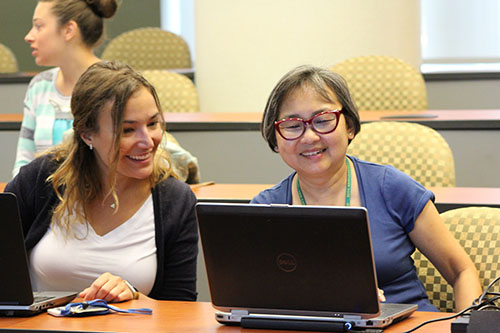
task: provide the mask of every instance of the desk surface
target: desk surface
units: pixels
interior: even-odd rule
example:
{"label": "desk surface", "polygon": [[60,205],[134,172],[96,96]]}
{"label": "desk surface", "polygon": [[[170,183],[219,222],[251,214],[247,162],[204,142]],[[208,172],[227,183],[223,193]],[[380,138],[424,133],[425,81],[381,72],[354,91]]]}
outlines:
{"label": "desk surface", "polygon": [[[33,77],[40,72],[16,72],[14,73],[0,73],[0,84],[24,83],[29,83]],[[194,68],[180,68],[178,69],[168,69],[168,71],[176,72],[176,73],[184,75],[188,77],[192,80],[194,80],[195,70]]]}
{"label": "desk surface", "polygon": [[[431,187],[430,190],[435,194],[436,198],[435,202],[438,209],[441,212],[452,209],[471,206],[484,206],[500,208],[500,188],[460,187]],[[247,203],[262,190],[272,187],[272,184],[209,184],[211,185],[200,186],[196,185],[191,187],[199,202],[217,202],[240,203]],[[6,183],[0,183],[0,192],[3,192]]]}
{"label": "desk surface", "polygon": [[[447,210],[460,207],[469,206],[483,206],[500,207],[500,188],[459,187],[434,187],[429,189],[436,195],[436,206],[447,208],[441,210]],[[193,190],[199,201],[216,202],[238,202],[245,203],[249,201],[262,190],[272,187],[274,185],[268,184],[219,184],[215,184],[193,188]]]}
{"label": "desk surface", "polygon": [[[136,300],[117,305],[122,308],[148,307],[153,309],[153,315],[132,315],[114,314],[101,316],[77,318],[57,318],[44,313],[30,318],[0,318],[0,331],[9,330],[34,330],[55,331],[59,330],[74,331],[86,331],[103,332],[107,331],[120,332],[248,332],[254,333],[258,331],[231,326],[224,326],[217,323],[214,317],[214,310],[209,302],[180,302],[145,300]],[[426,312],[416,312],[411,317],[388,328],[384,332],[399,332],[410,329],[426,320],[445,317],[450,314]],[[417,332],[449,332],[451,320],[433,323],[423,327]],[[274,332],[279,333],[284,331],[259,330],[258,332]]]}
{"label": "desk surface", "polygon": [[[380,121],[403,121],[414,122],[426,125],[437,130],[461,130],[500,129],[500,110],[428,110],[424,111],[407,112],[405,111],[398,112],[390,111],[364,111],[360,112],[360,117],[362,122]],[[262,116],[262,112],[237,112],[233,113],[213,112],[200,112],[196,113],[165,113],[165,117],[167,125],[167,130],[172,131],[259,131]],[[23,115],[21,114],[0,114],[0,130],[19,130]],[[398,118],[384,118],[384,117],[401,116]]]}

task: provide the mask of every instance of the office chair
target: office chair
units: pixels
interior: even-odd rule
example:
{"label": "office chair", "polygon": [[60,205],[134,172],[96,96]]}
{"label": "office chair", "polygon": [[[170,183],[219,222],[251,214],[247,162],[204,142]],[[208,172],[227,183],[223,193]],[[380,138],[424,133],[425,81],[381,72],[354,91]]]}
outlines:
{"label": "office chair", "polygon": [[11,73],[18,72],[18,66],[17,61],[15,56],[10,49],[6,46],[0,43],[0,73]]}
{"label": "office chair", "polygon": [[376,163],[392,165],[396,168],[404,172],[426,187],[455,187],[455,170],[453,154],[445,139],[434,129],[416,123],[400,122],[389,122],[381,121],[362,124],[360,131],[348,147],[347,153],[364,160]]}
{"label": "office chair", "polygon": [[[468,207],[450,210],[441,214],[445,224],[467,253],[475,264],[483,289],[492,281],[500,275],[500,209],[489,207]],[[419,277],[424,284],[431,302],[439,309],[446,312],[455,312],[454,304],[453,289],[436,269],[420,251],[416,250],[413,256]],[[496,292],[500,292],[500,287],[497,282],[490,291]]]}
{"label": "office chair", "polygon": [[159,28],[149,27],[136,29],[123,33],[112,39],[104,49],[101,58],[105,60],[117,60],[128,64],[133,68],[137,70],[154,69],[169,69],[192,68],[191,59],[189,47],[183,38],[171,32]]}
{"label": "office chair", "polygon": [[164,112],[199,112],[199,107],[198,96],[197,91],[192,81],[184,75],[164,70],[143,70],[142,73],[145,78],[154,86],[158,95],[162,108]]}
{"label": "office chair", "polygon": [[346,80],[353,98],[359,110],[392,110],[396,111],[407,110],[422,110],[427,109],[427,100],[426,87],[422,74],[410,65],[402,60],[388,56],[361,56],[348,59],[331,67],[331,70],[343,76]]}

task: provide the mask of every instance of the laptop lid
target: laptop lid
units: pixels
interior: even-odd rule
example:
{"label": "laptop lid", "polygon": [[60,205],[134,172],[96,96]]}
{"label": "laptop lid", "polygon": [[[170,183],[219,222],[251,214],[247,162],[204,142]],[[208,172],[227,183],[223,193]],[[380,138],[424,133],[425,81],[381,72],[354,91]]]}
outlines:
{"label": "laptop lid", "polygon": [[305,315],[310,314],[342,317],[348,313],[363,317],[376,317],[379,313],[376,276],[373,258],[367,213],[365,208],[337,207],[247,205],[199,203],[196,207],[212,302],[215,308],[225,311],[244,309],[261,313],[281,313]]}
{"label": "laptop lid", "polygon": [[0,266],[3,272],[0,276],[0,314],[15,315],[27,315],[39,312],[49,307],[61,305],[68,302],[76,296],[76,292],[45,292],[41,294],[42,301],[34,303],[34,296],[29,273],[29,269],[18,205],[16,196],[12,193],[0,193],[0,206],[2,231],[0,234]]}

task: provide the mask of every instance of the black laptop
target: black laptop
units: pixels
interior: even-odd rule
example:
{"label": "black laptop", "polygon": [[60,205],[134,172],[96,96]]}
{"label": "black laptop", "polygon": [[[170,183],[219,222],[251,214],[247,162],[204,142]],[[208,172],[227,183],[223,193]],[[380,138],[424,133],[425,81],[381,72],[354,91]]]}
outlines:
{"label": "black laptop", "polygon": [[7,316],[27,316],[39,313],[49,308],[66,304],[78,294],[74,292],[33,292],[30,279],[28,263],[17,200],[15,195],[11,193],[0,193],[1,230],[0,235],[0,265],[2,273],[0,276],[0,315]]}
{"label": "black laptop", "polygon": [[417,309],[417,305],[379,303],[376,274],[372,250],[367,210],[359,207],[339,207],[198,203],[196,209],[212,304],[217,309],[216,320],[224,324],[240,325],[244,327],[276,329],[343,330],[354,328],[382,328],[410,315]]}

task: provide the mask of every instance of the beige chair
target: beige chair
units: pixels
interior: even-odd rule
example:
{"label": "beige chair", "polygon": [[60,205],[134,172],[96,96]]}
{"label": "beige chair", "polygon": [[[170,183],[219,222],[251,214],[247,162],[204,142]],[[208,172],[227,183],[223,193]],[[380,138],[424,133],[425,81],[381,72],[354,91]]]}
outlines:
{"label": "beige chair", "polygon": [[[478,271],[483,290],[492,281],[500,275],[500,209],[488,207],[466,207],[447,211],[441,214],[444,221],[450,231],[469,255],[471,259],[475,264]],[[453,290],[452,288],[422,253],[417,250],[414,254],[415,265],[417,268],[417,272],[425,287],[432,303],[442,311],[451,312],[455,311],[454,305]],[[497,282],[490,291],[500,293],[500,286]]]}
{"label": "beige chair", "polygon": [[189,47],[183,38],[171,32],[158,28],[148,27],[135,29],[121,34],[110,41],[103,51],[101,58],[105,60],[117,60],[128,64],[136,70],[155,69],[171,69],[190,68],[192,67]]}
{"label": "beige chair", "polygon": [[407,63],[397,58],[386,56],[361,56],[348,59],[331,67],[331,70],[342,75],[346,80],[354,100],[359,110],[422,110],[427,109],[427,98],[425,82],[420,72]]}
{"label": "beige chair", "polygon": [[0,73],[9,73],[18,72],[18,66],[16,58],[10,49],[4,45],[0,43]]}
{"label": "beige chair", "polygon": [[184,75],[179,74],[174,72],[170,72],[166,70],[143,70],[142,73],[147,80],[154,86],[157,92],[162,108],[164,112],[199,112],[198,94],[192,81]]}
{"label": "beige chair", "polygon": [[348,147],[348,153],[364,160],[376,163],[392,165],[410,176],[426,187],[455,187],[455,170],[453,154],[449,146],[442,136],[435,130],[426,126],[414,123],[402,122],[387,122],[382,121],[361,124],[361,130]]}

